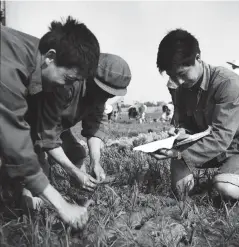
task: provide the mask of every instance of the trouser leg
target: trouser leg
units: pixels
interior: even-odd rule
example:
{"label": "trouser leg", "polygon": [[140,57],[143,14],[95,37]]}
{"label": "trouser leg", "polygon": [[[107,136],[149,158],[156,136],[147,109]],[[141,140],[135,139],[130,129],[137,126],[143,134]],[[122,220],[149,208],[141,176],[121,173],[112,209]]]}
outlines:
{"label": "trouser leg", "polygon": [[171,162],[170,168],[171,172],[171,186],[173,191],[178,198],[179,200],[183,200],[187,195],[189,191],[193,189],[194,185],[194,178],[192,173],[187,166],[183,160],[176,160],[172,159]]}
{"label": "trouser leg", "polygon": [[61,137],[63,144],[62,142],[62,147],[65,153],[72,163],[80,169],[85,170],[84,158],[85,159],[87,155],[85,148],[80,144],[72,133],[70,129],[62,133]]}
{"label": "trouser leg", "polygon": [[239,155],[234,155],[222,161],[222,165],[219,171],[219,174],[214,177],[213,180],[213,184],[214,186],[220,194],[224,197],[239,200]]}

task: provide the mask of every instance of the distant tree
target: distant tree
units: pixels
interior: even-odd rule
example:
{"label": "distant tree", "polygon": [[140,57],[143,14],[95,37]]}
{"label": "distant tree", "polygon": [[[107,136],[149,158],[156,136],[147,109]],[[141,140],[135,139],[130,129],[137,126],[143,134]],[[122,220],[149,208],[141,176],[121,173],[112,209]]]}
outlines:
{"label": "distant tree", "polygon": [[128,108],[132,105],[128,104],[123,104],[122,103],[121,108]]}
{"label": "distant tree", "polygon": [[157,106],[154,102],[150,102],[148,101],[143,103],[148,107]]}
{"label": "distant tree", "polygon": [[163,101],[159,101],[155,104],[160,107],[161,106],[165,104],[167,104]]}

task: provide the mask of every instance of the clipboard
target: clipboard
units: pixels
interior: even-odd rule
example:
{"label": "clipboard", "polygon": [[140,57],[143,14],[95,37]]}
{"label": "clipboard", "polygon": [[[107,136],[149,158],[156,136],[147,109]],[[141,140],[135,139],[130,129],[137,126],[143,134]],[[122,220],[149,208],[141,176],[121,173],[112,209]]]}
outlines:
{"label": "clipboard", "polygon": [[152,153],[158,151],[156,150],[165,149],[169,149],[174,148],[196,141],[210,134],[211,132],[211,126],[209,126],[205,131],[201,132],[191,135],[187,138],[175,144],[174,143],[177,138],[180,135],[178,134],[176,135],[171,137],[156,141],[152,142],[142,145],[138,146],[133,149],[135,151],[141,151],[147,153]]}

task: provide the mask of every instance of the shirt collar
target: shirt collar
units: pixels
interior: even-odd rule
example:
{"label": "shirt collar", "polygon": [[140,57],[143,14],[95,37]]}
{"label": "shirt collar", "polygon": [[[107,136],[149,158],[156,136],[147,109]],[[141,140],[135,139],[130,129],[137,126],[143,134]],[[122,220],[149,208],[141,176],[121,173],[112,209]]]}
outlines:
{"label": "shirt collar", "polygon": [[200,87],[202,90],[207,91],[208,89],[210,78],[210,68],[208,64],[204,62],[202,62],[203,68],[203,76],[202,81]]}
{"label": "shirt collar", "polygon": [[176,83],[170,78],[169,79],[167,83],[167,87],[171,89],[176,89],[178,87]]}
{"label": "shirt collar", "polygon": [[39,51],[37,52],[36,61],[36,65],[35,69],[32,74],[30,82],[28,89],[30,95],[33,95],[38,93],[42,91],[42,83],[41,66],[41,55]]}

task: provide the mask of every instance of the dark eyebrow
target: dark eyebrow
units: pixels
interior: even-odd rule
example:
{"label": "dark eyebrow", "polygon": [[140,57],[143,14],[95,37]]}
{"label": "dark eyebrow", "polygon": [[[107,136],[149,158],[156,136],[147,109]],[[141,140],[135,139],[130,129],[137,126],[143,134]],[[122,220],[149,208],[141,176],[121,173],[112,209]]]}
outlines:
{"label": "dark eyebrow", "polygon": [[187,72],[185,71],[181,71],[176,73],[178,74],[176,75],[183,75]]}
{"label": "dark eyebrow", "polygon": [[185,69],[178,72],[176,73],[180,75],[187,73],[187,71],[190,69],[188,68]]}
{"label": "dark eyebrow", "polygon": [[79,80],[79,78],[75,76],[66,75],[65,78],[68,80],[75,81]]}

